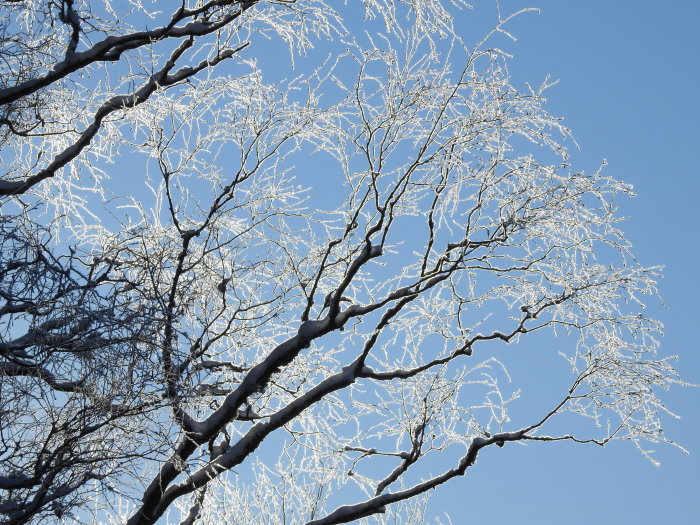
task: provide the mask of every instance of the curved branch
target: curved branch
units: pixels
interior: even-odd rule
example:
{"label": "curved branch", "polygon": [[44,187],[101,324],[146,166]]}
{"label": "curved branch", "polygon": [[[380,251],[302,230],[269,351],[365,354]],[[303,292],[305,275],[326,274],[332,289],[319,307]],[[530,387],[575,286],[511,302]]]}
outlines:
{"label": "curved branch", "polygon": [[[80,52],[67,53],[66,59],[56,65],[44,76],[28,80],[14,86],[0,90],[0,105],[8,104],[27,96],[63,78],[72,73],[97,62],[118,60],[125,51],[147,46],[159,41],[172,38],[190,38],[203,36],[216,32],[238,18],[243,13],[255,5],[259,0],[232,0],[230,1],[213,1],[192,10],[179,9],[167,26],[150,30],[136,32],[118,37],[110,36],[97,43],[87,50]],[[193,20],[182,26],[177,26],[178,23],[201,14],[214,7],[222,7],[238,5],[239,9],[231,12],[217,21],[211,21],[208,16],[200,20]],[[71,22],[76,15],[72,16],[68,15]]]}
{"label": "curved branch", "polygon": [[70,146],[57,155],[47,167],[23,181],[9,181],[0,179],[0,196],[15,195],[24,193],[43,180],[54,176],[58,170],[64,167],[78,156],[91,142],[100,129],[105,118],[115,111],[134,107],[148,100],[153,93],[160,88],[174,85],[194,76],[205,68],[212,67],[224,60],[230,58],[250,44],[245,43],[234,49],[229,49],[221,52],[213,59],[207,59],[194,66],[183,67],[174,73],[170,74],[171,70],[177,65],[177,61],[193,43],[192,36],[179,46],[172,54],[169,60],[161,70],[151,76],[147,82],[139,89],[130,95],[118,95],[104,102],[95,114],[93,121],[81,134],[79,138]]}
{"label": "curved branch", "polygon": [[500,433],[487,438],[478,437],[473,439],[465,455],[460,461],[457,467],[407,489],[392,493],[387,493],[376,496],[358,504],[341,506],[325,517],[317,520],[310,521],[305,525],[330,525],[349,522],[373,515],[385,512],[387,505],[411,498],[431,490],[455,477],[464,475],[469,467],[475,464],[479,451],[483,448],[493,444],[501,446],[507,441],[515,441],[526,439],[526,435],[524,431],[509,433]]}

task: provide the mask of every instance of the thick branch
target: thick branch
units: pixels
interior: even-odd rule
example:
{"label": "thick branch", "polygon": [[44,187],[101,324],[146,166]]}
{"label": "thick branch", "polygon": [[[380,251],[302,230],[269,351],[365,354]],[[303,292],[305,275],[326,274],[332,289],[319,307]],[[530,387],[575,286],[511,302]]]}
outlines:
{"label": "thick branch", "polygon": [[[118,60],[125,51],[147,46],[161,40],[172,38],[188,38],[204,36],[216,32],[236,19],[244,12],[256,4],[257,0],[243,1],[242,0],[210,2],[194,10],[181,9],[176,12],[169,25],[151,30],[136,32],[118,37],[110,36],[97,43],[89,49],[81,52],[67,53],[66,59],[56,65],[46,75],[28,80],[14,86],[0,90],[0,105],[8,104],[27,96],[93,63]],[[240,5],[239,9],[233,10],[213,23],[207,17],[200,20],[193,20],[182,26],[176,26],[180,22],[193,17],[215,6],[222,7]],[[73,23],[73,16],[69,16],[69,20]]]}

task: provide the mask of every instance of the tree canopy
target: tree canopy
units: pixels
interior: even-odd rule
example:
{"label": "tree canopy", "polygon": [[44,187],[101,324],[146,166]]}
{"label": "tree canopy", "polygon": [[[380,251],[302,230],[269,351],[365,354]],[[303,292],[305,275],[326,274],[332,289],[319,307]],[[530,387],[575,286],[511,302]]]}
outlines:
{"label": "tree canopy", "polygon": [[[496,11],[491,31],[464,37],[469,5],[464,1],[368,0],[337,3],[314,0],[185,0],[176,3],[112,2],[18,0],[0,5],[0,396],[0,516],[6,523],[61,521],[144,524],[166,519],[181,523],[342,523],[360,519],[417,521],[429,491],[466,473],[484,448],[528,441],[593,443],[627,440],[649,457],[648,443],[671,442],[663,433],[661,391],[680,381],[668,358],[656,356],[661,325],[644,314],[644,302],[655,298],[658,269],[640,266],[619,227],[615,198],[632,190],[600,170],[587,174],[571,169],[568,153],[569,130],[543,106],[547,85],[523,90],[510,81],[507,56],[492,40],[507,33],[510,15]],[[550,404],[513,416],[520,388],[550,382],[559,394]],[[509,369],[509,354],[533,352],[566,364],[566,368]]]}

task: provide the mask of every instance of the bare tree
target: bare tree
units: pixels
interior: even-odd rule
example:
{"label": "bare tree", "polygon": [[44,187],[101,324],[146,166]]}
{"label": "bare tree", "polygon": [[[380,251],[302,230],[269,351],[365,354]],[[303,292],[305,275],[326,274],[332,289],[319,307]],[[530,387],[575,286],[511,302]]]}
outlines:
{"label": "bare tree", "polygon": [[[154,523],[162,518],[184,523],[342,523],[369,517],[381,521],[394,514],[418,521],[428,491],[466,473],[483,448],[517,441],[632,442],[646,455],[645,443],[665,442],[657,391],[680,381],[667,359],[655,357],[660,324],[644,315],[643,295],[655,295],[656,269],[639,266],[618,226],[614,199],[631,188],[601,173],[571,172],[564,144],[570,132],[543,108],[544,89],[518,90],[508,81],[507,56],[489,43],[511,19],[498,14],[493,31],[471,44],[458,37],[463,1],[370,0],[327,3],[321,0],[185,0],[171,3],[113,2],[14,0],[0,6],[0,163],[0,297],[0,516],[7,524],[47,521]],[[508,354],[533,351],[526,343],[534,332],[560,334],[555,346],[536,350],[566,357],[571,375],[550,378],[560,395],[550,404],[511,419],[510,408],[519,390],[509,385],[551,381],[536,369],[507,371]]]}

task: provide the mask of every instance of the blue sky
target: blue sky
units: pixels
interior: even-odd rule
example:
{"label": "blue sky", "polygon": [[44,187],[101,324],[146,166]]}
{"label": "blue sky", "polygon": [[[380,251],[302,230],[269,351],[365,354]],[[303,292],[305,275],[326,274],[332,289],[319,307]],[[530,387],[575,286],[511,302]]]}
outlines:
{"label": "blue sky", "polygon": [[[700,291],[700,275],[696,266],[700,256],[698,227],[700,183],[696,153],[700,144],[698,88],[700,81],[700,2],[685,0],[667,2],[635,1],[501,0],[503,13],[523,7],[540,7],[540,13],[522,15],[509,26],[519,41],[501,43],[514,56],[509,65],[516,86],[529,82],[537,86],[548,73],[560,83],[548,92],[548,109],[554,114],[564,117],[581,149],[572,156],[573,167],[593,172],[604,158],[609,162],[605,172],[633,185],[638,197],[620,202],[620,214],[629,218],[623,228],[635,247],[634,251],[643,265],[665,265],[660,290],[666,305],[652,304],[650,314],[664,321],[665,333],[661,353],[680,356],[677,367],[687,381],[700,384],[700,363],[695,334],[700,318],[697,302]],[[450,512],[453,523],[528,524],[532,523],[607,524],[696,523],[700,512],[700,388],[678,388],[663,395],[670,409],[681,416],[681,420],[666,419],[665,433],[690,451],[690,457],[668,446],[658,446],[656,456],[663,465],[657,469],[627,443],[614,443],[604,449],[566,444],[515,446],[486,451],[468,475],[433,495],[430,515]],[[477,1],[473,17],[493,10],[491,2]]]}

